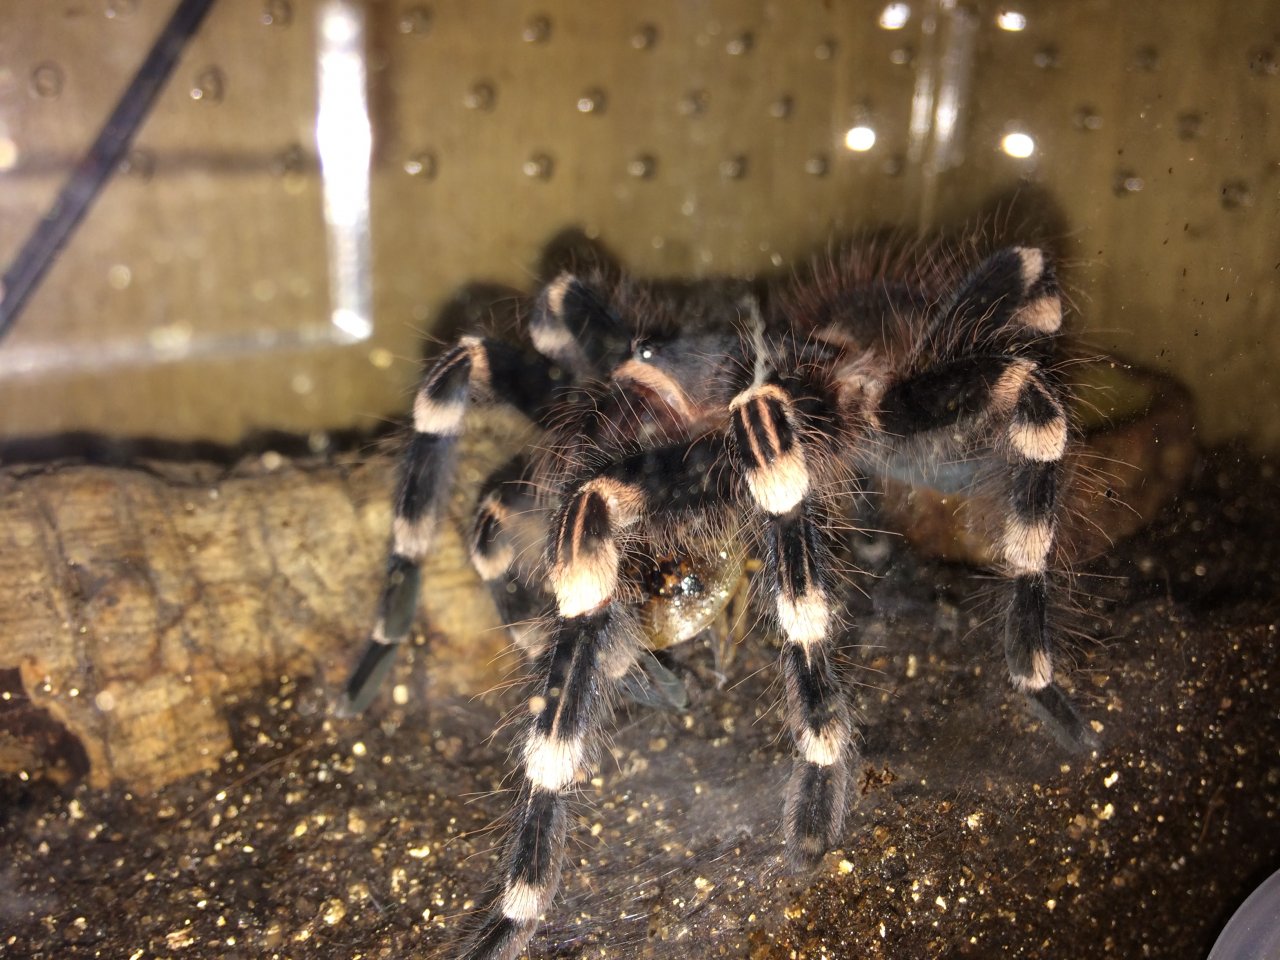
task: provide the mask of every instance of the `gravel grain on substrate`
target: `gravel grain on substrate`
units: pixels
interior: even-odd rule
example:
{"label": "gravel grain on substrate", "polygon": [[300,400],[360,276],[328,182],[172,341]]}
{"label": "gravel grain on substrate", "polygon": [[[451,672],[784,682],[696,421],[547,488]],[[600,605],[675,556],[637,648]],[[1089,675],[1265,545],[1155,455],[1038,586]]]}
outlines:
{"label": "gravel grain on substrate", "polygon": [[[810,878],[788,877],[780,866],[777,818],[789,761],[779,722],[770,656],[760,648],[741,651],[730,687],[717,691],[706,647],[685,650],[693,708],[684,715],[625,710],[604,774],[583,791],[565,895],[533,947],[536,957],[616,957],[1203,957],[1229,914],[1280,862],[1280,726],[1275,689],[1280,679],[1280,510],[1272,467],[1220,450],[1200,465],[1192,489],[1144,534],[1080,573],[1073,693],[1106,745],[1097,759],[1065,754],[1005,688],[994,630],[974,629],[993,609],[981,596],[991,585],[961,568],[921,563],[891,540],[862,542],[852,559],[882,575],[849,603],[863,646],[847,650],[862,716],[863,754],[846,841]],[[7,782],[0,831],[0,954],[13,958],[435,957],[483,888],[504,806],[507,735],[490,733],[517,690],[470,701],[427,702],[417,691],[398,707],[389,695],[362,720],[327,720],[327,691],[291,682],[234,706],[238,742],[218,771],[144,797]]]}

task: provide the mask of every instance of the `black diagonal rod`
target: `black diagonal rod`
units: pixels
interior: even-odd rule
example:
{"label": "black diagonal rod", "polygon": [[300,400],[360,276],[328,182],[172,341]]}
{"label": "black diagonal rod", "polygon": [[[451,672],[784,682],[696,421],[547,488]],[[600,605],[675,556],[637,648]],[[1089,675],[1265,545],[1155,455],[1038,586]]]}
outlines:
{"label": "black diagonal rod", "polygon": [[5,335],[112,173],[116,169],[189,40],[198,27],[215,0],[181,0],[88,151],[79,162],[49,211],[37,225],[3,276],[3,287],[0,291],[0,338]]}

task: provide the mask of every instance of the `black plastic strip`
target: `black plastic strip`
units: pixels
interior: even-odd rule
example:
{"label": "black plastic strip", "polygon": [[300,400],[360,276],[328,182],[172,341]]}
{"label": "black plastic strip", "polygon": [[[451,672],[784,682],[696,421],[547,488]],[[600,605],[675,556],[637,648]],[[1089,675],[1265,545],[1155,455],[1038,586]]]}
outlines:
{"label": "black plastic strip", "polygon": [[4,336],[124,156],[159,92],[167,80],[191,37],[198,28],[215,0],[180,0],[172,16],[160,34],[97,137],[70,177],[47,214],[39,222],[3,276],[3,287],[0,291],[0,337]]}

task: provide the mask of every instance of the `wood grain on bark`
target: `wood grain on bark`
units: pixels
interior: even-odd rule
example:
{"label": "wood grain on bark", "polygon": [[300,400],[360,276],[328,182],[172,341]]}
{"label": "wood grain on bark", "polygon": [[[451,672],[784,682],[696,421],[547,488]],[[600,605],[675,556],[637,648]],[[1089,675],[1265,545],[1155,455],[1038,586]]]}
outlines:
{"label": "wood grain on bark", "polygon": [[[27,713],[24,725],[0,717],[0,771],[34,773],[31,738],[14,731],[32,728],[31,715],[45,715],[82,744],[90,783],[146,790],[216,766],[231,744],[225,705],[285,674],[318,676],[336,688],[368,633],[384,561],[394,469],[387,457],[355,465],[297,464],[268,456],[227,471],[205,466],[155,465],[140,470],[75,465],[0,473],[0,671],[18,672],[20,689],[6,691],[7,710]],[[423,607],[431,632],[433,688],[480,690],[492,683],[505,640],[490,602],[470,569],[456,523],[444,523],[439,543],[425,563]],[[452,514],[468,513],[481,478],[503,455],[501,427],[477,434],[462,465]],[[37,758],[51,770],[65,764],[65,757]]]}

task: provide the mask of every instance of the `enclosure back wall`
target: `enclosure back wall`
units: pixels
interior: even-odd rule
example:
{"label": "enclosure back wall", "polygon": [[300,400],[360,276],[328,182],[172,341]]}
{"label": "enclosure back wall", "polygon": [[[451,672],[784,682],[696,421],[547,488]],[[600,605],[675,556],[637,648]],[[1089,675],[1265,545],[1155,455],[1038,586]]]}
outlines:
{"label": "enclosure back wall", "polygon": [[[1185,377],[1197,391],[1206,439],[1245,433],[1258,448],[1280,447],[1275,368],[1280,362],[1277,298],[1280,10],[1272,0],[997,4],[822,2],[367,3],[369,90],[374,142],[372,195],[374,336],[346,347],[308,333],[328,328],[330,308],[325,221],[315,143],[318,4],[272,0],[220,0],[188,48],[128,157],[0,346],[0,432],[11,438],[71,430],[232,442],[255,430],[370,429],[406,407],[423,336],[441,306],[464,284],[481,279],[527,289],[542,245],[562,227],[581,226],[641,273],[696,275],[769,271],[821,248],[832,235],[884,224],[933,226],[959,222],[1025,179],[1044,186],[1066,216],[1059,230],[1078,309],[1095,345]],[[18,0],[0,5],[0,260],[10,261],[104,120],[173,8],[160,0]]]}

